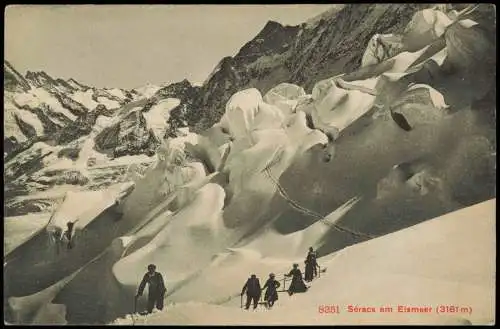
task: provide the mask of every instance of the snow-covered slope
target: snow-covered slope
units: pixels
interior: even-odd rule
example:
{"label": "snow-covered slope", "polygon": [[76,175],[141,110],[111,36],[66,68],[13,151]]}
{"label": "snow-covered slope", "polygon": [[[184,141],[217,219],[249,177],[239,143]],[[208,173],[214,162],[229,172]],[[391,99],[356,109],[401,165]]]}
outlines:
{"label": "snow-covered slope", "polygon": [[6,255],[27,241],[39,231],[43,229],[45,225],[49,222],[50,214],[46,214],[41,216],[38,214],[31,214],[31,215],[8,217],[4,218],[4,255]]}
{"label": "snow-covered slope", "polygon": [[[321,266],[329,269],[313,282],[308,292],[290,297],[282,292],[271,312],[261,308],[254,312],[241,310],[239,296],[218,305],[188,301],[167,305],[167,310],[147,316],[129,317],[116,320],[115,324],[161,325],[166,324],[224,324],[228,325],[249,324],[296,324],[348,325],[359,324],[409,324],[426,325],[493,324],[495,320],[494,310],[495,270],[495,200],[491,200],[442,216],[392,234],[347,248],[318,260]],[[271,269],[282,274],[290,263],[280,263],[267,258],[255,260],[255,256],[248,252],[210,268],[203,280],[206,285],[230,285],[237,294],[248,273],[248,265],[260,261],[254,272],[263,280]],[[425,312],[402,312],[405,307],[427,307],[433,310]],[[321,313],[327,306],[338,306],[340,313]],[[437,313],[436,309],[444,305],[453,311]],[[182,289],[194,291],[202,286],[190,285]],[[393,311],[389,313],[380,311],[380,307],[392,307]],[[348,311],[349,306],[360,309],[357,313]],[[374,312],[360,310],[374,307]],[[236,276],[241,280],[227,280]]]}
{"label": "snow-covered slope", "polygon": [[147,122],[147,126],[152,129],[155,134],[157,138],[162,139],[165,135],[168,126],[167,122],[170,116],[170,111],[180,105],[181,101],[175,98],[167,98],[154,105],[148,112],[144,114]]}

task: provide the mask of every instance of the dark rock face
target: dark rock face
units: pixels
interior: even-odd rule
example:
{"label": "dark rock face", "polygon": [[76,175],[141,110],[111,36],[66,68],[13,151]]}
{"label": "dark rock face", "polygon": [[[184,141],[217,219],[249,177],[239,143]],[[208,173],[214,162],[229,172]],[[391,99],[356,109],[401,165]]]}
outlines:
{"label": "dark rock face", "polygon": [[108,99],[111,100],[118,102],[118,104],[122,105],[126,103],[125,100],[123,100],[116,96],[104,90],[95,88],[92,88],[93,92],[92,98],[94,101],[99,103],[99,98],[103,97]]}
{"label": "dark rock face", "polygon": [[135,111],[130,113],[117,123],[105,129],[95,137],[95,146],[98,151],[110,153],[115,157],[126,155],[133,155],[147,153],[145,154],[154,155],[154,151],[160,143],[155,136],[153,131],[148,128],[146,120],[141,111]]}
{"label": "dark rock face", "polygon": [[4,60],[4,90],[14,92],[18,91],[19,92],[27,91],[31,88],[29,84],[26,80],[20,73],[15,70],[9,62]]}
{"label": "dark rock face", "polygon": [[[10,154],[18,147],[19,143],[14,137],[7,137],[9,138],[4,138],[4,154]],[[5,156],[4,159],[5,161]]]}
{"label": "dark rock face", "polygon": [[5,166],[5,179],[7,182],[12,181],[22,175],[28,176],[33,173],[43,168],[43,164],[42,159],[52,154],[52,151],[43,151],[39,149],[34,151],[27,155],[25,159],[21,159],[24,161],[14,161]]}
{"label": "dark rock face", "polygon": [[99,114],[94,111],[80,117],[62,129],[61,130],[58,135],[57,140],[60,145],[66,144],[75,140],[82,136],[88,135],[92,130],[92,128],[95,123]]}
{"label": "dark rock face", "polygon": [[74,88],[78,90],[85,91],[92,88],[83,84],[79,82],[72,78],[71,78],[66,82],[69,84]]}
{"label": "dark rock face", "polygon": [[118,137],[120,129],[120,125],[116,124],[109,128],[104,130],[99,134],[97,135],[95,139],[96,145],[96,149],[99,150],[103,150],[112,149],[117,146],[119,139]]}
{"label": "dark rock face", "polygon": [[21,142],[17,141],[14,137],[4,138],[4,162],[6,162],[12,159],[18,154],[26,150],[31,147],[34,143],[34,141],[33,140],[29,140],[24,142]]}
{"label": "dark rock face", "polygon": [[28,213],[34,213],[41,212],[52,206],[54,206],[55,202],[51,200],[37,200],[33,201],[29,200],[23,200],[15,202],[11,202],[5,206],[5,216],[19,216],[24,215]]}
{"label": "dark rock face", "polygon": [[74,161],[78,159],[79,153],[81,150],[80,148],[76,147],[70,147],[62,149],[57,154],[59,158],[64,157],[65,157]]}
{"label": "dark rock face", "polygon": [[[60,113],[53,113],[49,107],[42,104],[41,106],[36,108],[30,109],[33,113],[37,115],[41,122],[47,135],[51,135],[55,133],[65,125],[73,122],[66,117],[62,115],[57,115]],[[54,121],[51,117],[57,118],[62,124]]]}
{"label": "dark rock face", "polygon": [[[63,127],[69,124],[73,122],[61,113],[53,111],[51,109],[48,105],[42,104],[37,107],[31,108],[27,105],[22,106],[17,104],[13,100],[13,103],[17,108],[31,112],[37,116],[43,126],[46,137],[49,137],[56,133]],[[36,134],[31,136],[24,134],[28,137],[29,141],[36,137],[44,137],[44,136],[36,136]],[[19,119],[18,124],[22,130],[20,123],[21,119]],[[23,124],[28,125],[27,122]]]}
{"label": "dark rock face", "polygon": [[[36,72],[28,71],[26,74],[26,78],[32,85],[36,87],[53,86],[58,86],[59,84],[56,80],[51,77],[45,72],[44,71]],[[62,79],[60,82],[63,81]]]}
{"label": "dark rock face", "polygon": [[181,103],[180,105],[170,111],[170,116],[168,120],[168,129],[166,130],[164,138],[173,138],[177,137],[177,129],[188,126],[189,124],[188,122],[194,119],[192,115],[190,117],[189,114],[193,114],[194,111],[189,111],[189,105],[186,103]]}
{"label": "dark rock face", "polygon": [[[155,100],[170,98],[176,98],[180,100],[180,104],[175,108],[170,111],[170,116],[167,123],[168,123],[169,127],[164,137],[176,137],[178,128],[190,126],[196,122],[198,118],[198,112],[189,110],[194,107],[197,100],[200,94],[200,87],[194,86],[185,78],[183,81],[171,84],[157,91],[153,98]],[[144,106],[143,111],[148,111],[155,103]]]}
{"label": "dark rock face", "polygon": [[244,45],[237,54],[234,59],[241,64],[248,64],[253,62],[262,56],[280,54],[285,53],[292,45],[296,36],[300,29],[298,26],[283,26],[279,23],[274,21],[269,21],[256,37]]}
{"label": "dark rock face", "polygon": [[83,115],[78,117],[75,121],[65,126],[59,133],[57,137],[58,144],[65,144],[75,140],[90,133],[97,120],[100,115],[102,115],[110,117],[112,114],[104,105],[100,104],[94,111],[87,112]]}
{"label": "dark rock face", "polygon": [[154,96],[154,97],[159,98],[179,98],[181,101],[186,102],[195,97],[199,87],[192,86],[190,82],[186,78],[180,82],[171,84],[165,87],[158,90]]}
{"label": "dark rock face", "polygon": [[291,82],[304,86],[305,90],[310,90],[316,81],[341,73],[349,73],[358,68],[365,49],[374,34],[401,33],[416,12],[428,6],[419,4],[354,4],[347,5],[337,14],[326,19],[311,30],[306,29],[301,33],[293,50],[293,56],[289,57],[288,64],[292,69]]}
{"label": "dark rock face", "polygon": [[82,116],[86,114],[89,110],[85,106],[69,97],[63,94],[64,93],[51,92],[52,95],[60,102],[63,107],[67,109],[73,114],[76,116]]}
{"label": "dark rock face", "polygon": [[62,94],[72,93],[78,91],[86,91],[89,89],[96,89],[85,85],[71,78],[72,79],[65,80],[61,78],[54,78],[50,76],[50,75],[43,71],[36,72],[28,71],[25,76],[27,81],[33,86],[38,88],[42,87],[49,91],[53,93],[64,93]]}
{"label": "dark rock face", "polygon": [[26,123],[16,115],[14,115],[15,120],[21,130],[23,134],[29,138],[32,138],[36,136],[37,134],[35,129],[30,125]]}
{"label": "dark rock face", "polygon": [[89,182],[89,178],[85,176],[81,173],[78,171],[67,171],[62,174],[62,175],[57,177],[53,182],[57,185],[69,184],[74,185],[84,185],[88,183]]}

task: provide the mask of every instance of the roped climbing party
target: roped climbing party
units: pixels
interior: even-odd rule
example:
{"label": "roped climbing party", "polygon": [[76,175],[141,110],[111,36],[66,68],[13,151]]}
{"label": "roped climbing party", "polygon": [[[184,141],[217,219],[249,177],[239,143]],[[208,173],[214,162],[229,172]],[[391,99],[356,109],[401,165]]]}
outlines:
{"label": "roped climbing party", "polygon": [[[311,246],[305,260],[305,278],[303,277],[302,272],[299,268],[299,264],[295,263],[293,264],[292,269],[281,278],[283,285],[276,278],[275,273],[270,273],[269,277],[262,288],[261,287],[259,279],[254,273],[248,278],[243,287],[241,293],[241,306],[239,306],[248,310],[253,302],[253,309],[256,309],[260,304],[265,305],[266,309],[271,309],[278,299],[278,292],[287,292],[290,296],[296,293],[302,293],[307,292],[308,288],[304,281],[308,282],[312,282],[322,271],[317,262],[317,254]],[[264,300],[260,302],[262,290],[266,289],[264,296]],[[292,281],[286,291],[285,286],[286,281]],[[243,306],[243,296],[246,292],[246,302]],[[278,290],[281,286],[283,290]]]}
{"label": "roped climbing party", "polygon": [[[294,263],[291,270],[278,280],[274,273],[270,273],[268,278],[262,287],[260,281],[256,274],[252,274],[246,281],[241,291],[241,306],[248,310],[252,304],[254,310],[262,303],[267,309],[271,309],[279,298],[279,292],[287,292],[290,296],[296,293],[302,293],[307,292],[308,288],[304,281],[311,282],[323,271],[317,263],[317,254],[311,246],[305,260],[305,277],[303,277],[302,272],[299,268],[299,264]],[[154,309],[163,310],[164,306],[164,299],[167,290],[165,284],[162,274],[156,271],[156,265],[150,264],[140,283],[137,293],[134,300],[134,313],[137,313],[137,299],[143,295],[144,289],[148,286],[147,310],[139,313],[146,314],[152,313]],[[290,281],[290,286],[285,290],[286,281]],[[264,299],[265,300],[261,301],[263,289],[265,290]],[[246,293],[246,300],[243,306],[243,297]],[[282,290],[277,289],[282,288]]]}

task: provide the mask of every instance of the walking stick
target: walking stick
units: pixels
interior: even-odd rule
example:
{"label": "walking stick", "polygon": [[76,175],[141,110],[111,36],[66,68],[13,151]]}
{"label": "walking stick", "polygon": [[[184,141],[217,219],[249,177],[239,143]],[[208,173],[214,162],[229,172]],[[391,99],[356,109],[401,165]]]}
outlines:
{"label": "walking stick", "polygon": [[240,297],[240,308],[243,308],[243,294],[241,294]]}
{"label": "walking stick", "polygon": [[137,294],[134,298],[134,311],[132,315],[132,320],[134,326],[135,324],[135,317],[137,310],[137,301],[138,297]]}

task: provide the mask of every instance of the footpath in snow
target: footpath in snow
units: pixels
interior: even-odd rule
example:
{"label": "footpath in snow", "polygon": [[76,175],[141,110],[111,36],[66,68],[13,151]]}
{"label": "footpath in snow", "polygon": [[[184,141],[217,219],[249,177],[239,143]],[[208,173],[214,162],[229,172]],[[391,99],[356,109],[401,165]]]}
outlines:
{"label": "footpath in snow", "polygon": [[[319,263],[328,267],[328,271],[314,281],[308,292],[291,296],[281,293],[273,309],[269,311],[260,306],[256,311],[246,311],[239,309],[239,296],[221,305],[194,302],[178,303],[166,306],[167,310],[144,316],[132,315],[116,320],[114,324],[148,324],[152,325],[171,324],[401,324],[494,324],[495,256],[495,200],[489,200],[406,229],[344,249],[336,254],[319,259]],[[232,280],[222,277],[222,271],[220,280]],[[245,279],[243,274],[237,278]]]}

